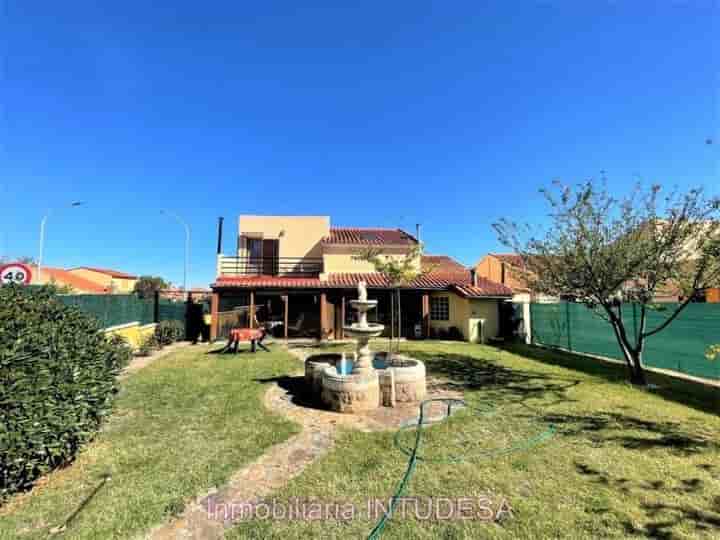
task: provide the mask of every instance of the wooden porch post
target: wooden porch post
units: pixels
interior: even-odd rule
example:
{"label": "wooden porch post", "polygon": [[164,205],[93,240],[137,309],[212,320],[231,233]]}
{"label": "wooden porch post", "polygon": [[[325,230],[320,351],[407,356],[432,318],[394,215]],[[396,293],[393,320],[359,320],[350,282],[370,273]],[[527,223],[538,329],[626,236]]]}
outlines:
{"label": "wooden porch post", "polygon": [[289,313],[289,294],[287,294],[282,297],[284,301],[284,337],[287,342],[288,336]]}
{"label": "wooden porch post", "polygon": [[422,298],[422,320],[423,334],[425,338],[430,338],[430,308],[429,293],[423,293]]}
{"label": "wooden porch post", "polygon": [[251,289],[250,294],[250,299],[249,326],[250,328],[254,328],[255,320],[255,291]]}
{"label": "wooden porch post", "polygon": [[210,340],[212,342],[217,338],[218,332],[219,320],[218,316],[219,306],[219,293],[213,291],[211,298],[211,317]]}
{"label": "wooden porch post", "polygon": [[327,334],[327,312],[328,314],[327,305],[327,297],[325,292],[320,293],[320,339],[324,341]]}
{"label": "wooden porch post", "polygon": [[339,331],[340,339],[344,339],[345,337],[344,333],[344,329],[346,313],[346,299],[344,293],[341,298],[341,323]]}

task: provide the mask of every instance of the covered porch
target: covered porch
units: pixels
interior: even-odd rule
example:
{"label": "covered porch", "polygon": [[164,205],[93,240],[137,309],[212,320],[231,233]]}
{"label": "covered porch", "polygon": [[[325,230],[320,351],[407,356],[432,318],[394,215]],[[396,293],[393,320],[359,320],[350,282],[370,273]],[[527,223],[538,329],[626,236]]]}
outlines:
{"label": "covered porch", "polygon": [[[357,297],[357,290],[353,288],[256,289],[216,288],[213,292],[211,309],[212,315],[211,339],[227,338],[232,327],[254,327],[258,323],[265,326],[274,337],[287,339],[296,337],[313,338],[323,340],[344,339],[343,326],[356,322],[356,314],[349,302]],[[401,329],[400,336],[411,339],[429,337],[430,328],[429,319],[430,308],[429,291],[412,289],[400,291],[401,312],[400,323]],[[397,319],[396,294],[393,290],[368,288],[368,298],[378,300],[378,306],[368,314],[369,321],[385,325],[384,336],[397,335]],[[393,309],[396,314],[395,329],[391,323]]]}

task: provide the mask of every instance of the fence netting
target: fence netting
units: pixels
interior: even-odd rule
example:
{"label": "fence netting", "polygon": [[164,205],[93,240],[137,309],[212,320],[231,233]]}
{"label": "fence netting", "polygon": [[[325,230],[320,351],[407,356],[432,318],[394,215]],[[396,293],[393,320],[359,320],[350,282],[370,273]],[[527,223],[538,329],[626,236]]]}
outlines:
{"label": "fence netting", "polygon": [[[643,359],[646,366],[672,370],[699,377],[720,379],[720,360],[710,361],[704,356],[709,345],[720,343],[720,304],[706,303],[691,303],[666,328],[646,340]],[[567,349],[571,351],[593,354],[623,360],[622,354],[611,325],[593,310],[581,304],[563,302],[543,304],[531,304],[532,339],[534,343]],[[636,336],[639,330],[640,308],[634,304],[624,304],[621,309],[626,330],[630,336]],[[655,328],[670,316],[677,304],[664,304],[664,309],[647,311],[647,330]]]}

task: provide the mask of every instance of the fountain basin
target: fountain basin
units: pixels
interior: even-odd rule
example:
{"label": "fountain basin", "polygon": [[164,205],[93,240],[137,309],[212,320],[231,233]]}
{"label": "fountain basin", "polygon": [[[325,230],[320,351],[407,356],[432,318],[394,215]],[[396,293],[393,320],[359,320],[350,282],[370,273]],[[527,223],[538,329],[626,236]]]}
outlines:
{"label": "fountain basin", "polygon": [[320,400],[322,388],[322,376],[323,372],[326,368],[334,366],[340,362],[342,355],[334,353],[322,354],[313,355],[305,360],[305,387],[310,393],[313,398]]}
{"label": "fountain basin", "polygon": [[393,355],[393,365],[378,371],[380,379],[380,384],[384,402],[412,403],[422,401],[426,394],[426,369],[424,363],[412,358],[399,355]]}
{"label": "fountain basin", "polygon": [[[426,369],[423,362],[406,356],[393,355],[393,366],[388,366],[385,352],[373,355],[372,363],[378,384],[378,393],[370,389],[367,382],[372,376],[351,375],[355,361],[351,358],[344,358],[342,354],[319,354],[308,357],[305,362],[305,378],[307,387],[315,399],[320,399],[332,409],[341,412],[354,412],[358,410],[367,410],[377,394],[376,407],[380,405],[392,406],[396,403],[412,403],[421,401],[426,396]],[[361,401],[366,405],[355,405]]]}
{"label": "fountain basin", "polygon": [[378,373],[372,370],[370,373],[343,375],[338,373],[336,367],[332,366],[324,369],[322,373],[321,392],[322,401],[333,411],[344,413],[356,413],[376,409],[380,402],[380,390]]}

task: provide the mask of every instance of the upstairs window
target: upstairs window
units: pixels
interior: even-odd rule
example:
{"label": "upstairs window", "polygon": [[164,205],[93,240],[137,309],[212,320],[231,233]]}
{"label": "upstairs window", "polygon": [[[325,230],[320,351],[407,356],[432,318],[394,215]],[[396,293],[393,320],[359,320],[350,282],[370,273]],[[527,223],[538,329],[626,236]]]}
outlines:
{"label": "upstairs window", "polygon": [[449,297],[430,297],[430,317],[432,321],[449,321]]}

